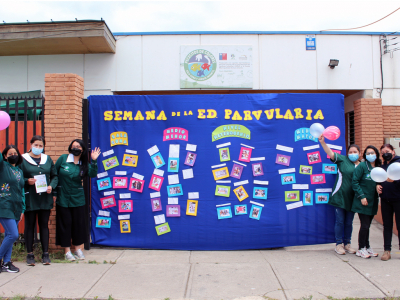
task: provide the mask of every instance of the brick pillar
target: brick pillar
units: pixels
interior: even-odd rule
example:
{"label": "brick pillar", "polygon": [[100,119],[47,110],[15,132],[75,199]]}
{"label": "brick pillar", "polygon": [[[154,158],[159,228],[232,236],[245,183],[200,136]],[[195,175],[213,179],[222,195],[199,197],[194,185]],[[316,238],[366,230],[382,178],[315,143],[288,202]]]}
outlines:
{"label": "brick pillar", "polygon": [[[45,74],[45,125],[46,153],[56,162],[60,155],[67,153],[68,147],[72,140],[77,138],[82,139],[82,99],[84,96],[84,83],[83,78],[75,74],[68,73],[66,74]],[[50,236],[50,251],[54,251],[61,248],[55,246],[55,221],[56,213],[54,208],[51,213],[49,224]]]}
{"label": "brick pillar", "polygon": [[354,102],[355,142],[361,149],[362,155],[365,148],[369,145],[373,145],[379,149],[382,144],[384,140],[383,135],[383,124],[382,103],[382,99],[359,99]]}

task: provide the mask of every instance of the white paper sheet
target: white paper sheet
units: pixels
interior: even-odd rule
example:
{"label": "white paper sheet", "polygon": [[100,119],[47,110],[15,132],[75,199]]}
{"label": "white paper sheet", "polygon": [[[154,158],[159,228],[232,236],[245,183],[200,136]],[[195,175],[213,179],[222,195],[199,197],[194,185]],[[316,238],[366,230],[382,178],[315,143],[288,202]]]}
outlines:
{"label": "white paper sheet", "polygon": [[342,146],[335,145],[329,144],[327,144],[328,147],[332,149],[341,150],[342,150]]}
{"label": "white paper sheet", "polygon": [[322,188],[320,189],[316,189],[315,192],[318,193],[327,193],[332,192],[332,188]]}
{"label": "white paper sheet", "polygon": [[137,178],[138,179],[143,180],[144,176],[136,173],[133,173],[132,176],[133,178]]}
{"label": "white paper sheet", "polygon": [[104,196],[114,195],[115,193],[115,191],[114,190],[110,191],[104,192]]}
{"label": "white paper sheet", "polygon": [[217,145],[216,144],[216,148],[221,148],[222,147],[229,146],[232,144],[229,142],[225,143]]}
{"label": "white paper sheet", "polygon": [[153,174],[163,177],[164,173],[164,171],[160,169],[154,169]]}
{"label": "white paper sheet", "polygon": [[122,199],[130,199],[131,197],[131,193],[121,193],[120,195],[119,193],[119,198]]}
{"label": "white paper sheet", "polygon": [[104,152],[103,153],[103,157],[110,156],[108,155],[114,154],[114,150],[112,148],[111,150]]}
{"label": "white paper sheet", "polygon": [[320,145],[318,144],[316,145],[315,145],[304,147],[303,148],[304,151],[308,151],[308,150],[320,148]]}
{"label": "white paper sheet", "polygon": [[226,163],[222,163],[224,164],[214,165],[210,167],[214,169],[215,168],[226,166]]}
{"label": "white paper sheet", "polygon": [[47,182],[45,173],[40,175],[36,175],[35,174],[34,179],[36,179],[35,185],[36,189],[37,194],[38,193],[42,193],[47,192]]}
{"label": "white paper sheet", "polygon": [[109,217],[110,216],[110,212],[101,210],[99,210],[98,215],[101,216]]}
{"label": "white paper sheet", "polygon": [[259,203],[254,201],[251,201],[249,202],[255,205],[259,205],[258,206],[264,207],[264,204]]}
{"label": "white paper sheet", "polygon": [[188,199],[199,199],[199,192],[189,192],[188,195]]}
{"label": "white paper sheet", "polygon": [[165,215],[163,214],[159,215],[155,215],[154,217],[155,223],[157,225],[167,222],[165,220]]}
{"label": "white paper sheet", "polygon": [[216,183],[231,183],[231,180],[217,180]]}
{"label": "white paper sheet", "polygon": [[244,181],[235,182],[234,185],[234,186],[245,185],[243,184],[247,184],[250,182],[248,180],[244,180]]}
{"label": "white paper sheet", "polygon": [[292,184],[292,189],[309,189],[309,185],[307,184]]}
{"label": "white paper sheet", "polygon": [[194,178],[193,171],[193,169],[184,169],[183,171],[182,169],[183,179],[187,179]]}
{"label": "white paper sheet", "polygon": [[136,150],[132,150],[126,149],[125,152],[128,153],[133,154],[137,154],[137,151]]}
{"label": "white paper sheet", "polygon": [[168,175],[168,184],[171,185],[175,184],[179,184],[179,178],[178,174],[174,174],[176,175]]}
{"label": "white paper sheet", "polygon": [[303,202],[301,201],[299,201],[294,203],[288,204],[286,205],[287,209],[288,210],[289,210],[301,207],[303,206]]}
{"label": "white paper sheet", "polygon": [[130,215],[128,214],[124,214],[126,215],[118,215],[118,220],[129,220],[130,219]]}
{"label": "white paper sheet", "polygon": [[241,143],[240,145],[247,148],[256,149],[254,147],[244,144]]}
{"label": "white paper sheet", "polygon": [[170,144],[169,147],[169,157],[172,158],[179,158],[180,145],[178,144]]}
{"label": "white paper sheet", "polygon": [[251,160],[249,161],[261,161],[265,160],[265,157],[253,157],[249,159]]}
{"label": "white paper sheet", "polygon": [[295,171],[296,173],[295,168],[290,168],[286,169],[282,169],[278,170],[279,174],[294,173]]}
{"label": "white paper sheet", "polygon": [[276,149],[279,150],[287,152],[289,152],[293,153],[293,148],[284,146],[277,144]]}
{"label": "white paper sheet", "polygon": [[147,150],[150,156],[151,156],[157,153],[158,151],[159,153],[159,150],[157,146],[156,145],[152,147]]}
{"label": "white paper sheet", "polygon": [[127,171],[115,171],[115,175],[127,175]]}
{"label": "white paper sheet", "polygon": [[197,146],[198,145],[188,144],[186,146],[186,150],[189,151],[191,151],[196,152]]}
{"label": "white paper sheet", "polygon": [[243,163],[239,162],[233,160],[233,163],[241,165],[246,167],[247,165]]}
{"label": "white paper sheet", "polygon": [[228,203],[224,204],[216,205],[216,207],[230,206],[231,204],[232,203]]}
{"label": "white paper sheet", "polygon": [[254,184],[265,185],[269,185],[269,181],[265,181],[255,180],[253,182]]}
{"label": "white paper sheet", "polygon": [[178,204],[178,198],[176,197],[170,197],[172,198],[168,198],[168,204],[170,205],[174,204]]}
{"label": "white paper sheet", "polygon": [[161,196],[160,192],[153,192],[155,193],[150,193],[150,198],[156,198]]}
{"label": "white paper sheet", "polygon": [[105,172],[99,173],[97,174],[97,178],[102,178],[108,176],[108,172],[107,171]]}

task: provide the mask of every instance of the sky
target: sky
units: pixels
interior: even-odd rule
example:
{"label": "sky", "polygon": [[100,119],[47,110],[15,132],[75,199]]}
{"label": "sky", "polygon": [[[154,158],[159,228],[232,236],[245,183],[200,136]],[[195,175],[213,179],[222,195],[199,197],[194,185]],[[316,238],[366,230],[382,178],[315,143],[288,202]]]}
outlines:
{"label": "sky", "polygon": [[[334,29],[348,29],[366,25],[382,18],[391,13],[400,7],[400,1],[344,1],[340,0],[332,1],[325,0],[313,1],[304,1],[300,0],[290,1],[283,0],[277,1],[135,1],[22,1],[15,0],[10,1],[0,0],[0,22],[26,22],[51,21],[60,21],[90,19],[99,20],[103,17],[112,32],[148,32],[171,31],[316,31]],[[395,32],[400,31],[400,9],[398,11],[373,25],[350,31],[389,32]]]}

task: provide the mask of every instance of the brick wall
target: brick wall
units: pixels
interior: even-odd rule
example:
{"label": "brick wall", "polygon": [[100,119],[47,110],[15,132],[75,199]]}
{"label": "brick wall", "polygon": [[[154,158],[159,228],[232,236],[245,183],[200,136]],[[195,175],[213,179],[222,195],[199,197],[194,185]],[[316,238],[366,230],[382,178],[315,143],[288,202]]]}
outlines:
{"label": "brick wall", "polygon": [[[71,141],[77,138],[82,139],[82,99],[84,95],[84,83],[83,78],[75,74],[66,73],[68,74],[45,74],[45,126],[46,152],[55,162],[61,154],[65,154]],[[51,213],[49,226],[50,234],[50,252],[59,248],[55,246],[55,208]]]}
{"label": "brick wall", "polygon": [[372,145],[378,148],[382,145],[384,139],[383,130],[383,126],[382,103],[381,99],[359,99],[354,102],[354,115],[355,137],[355,143],[360,146],[363,155],[364,150],[368,145]]}
{"label": "brick wall", "polygon": [[400,106],[383,106],[382,110],[384,123],[383,124],[384,137],[386,138],[393,137],[400,137]]}

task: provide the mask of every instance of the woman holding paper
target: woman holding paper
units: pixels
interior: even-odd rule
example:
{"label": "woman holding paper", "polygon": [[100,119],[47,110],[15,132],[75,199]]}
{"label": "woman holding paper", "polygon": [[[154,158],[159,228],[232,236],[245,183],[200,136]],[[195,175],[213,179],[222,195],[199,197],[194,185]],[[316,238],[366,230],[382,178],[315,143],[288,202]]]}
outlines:
{"label": "woman holding paper", "polygon": [[353,174],[352,186],[355,193],[352,207],[352,211],[358,214],[361,224],[358,238],[359,242],[359,249],[356,254],[358,256],[364,258],[369,258],[372,256],[376,257],[379,254],[374,252],[370,246],[369,239],[369,228],[374,217],[377,213],[379,200],[376,188],[376,182],[372,180],[370,173],[371,173],[372,169],[381,165],[380,155],[378,149],[375,147],[370,145],[365,148],[363,156],[364,160],[356,169]]}
{"label": "woman holding paper", "polygon": [[335,252],[341,255],[348,253],[353,255],[357,251],[351,248],[351,239],[353,227],[354,212],[351,211],[354,197],[354,192],[352,188],[352,184],[353,172],[359,164],[359,160],[360,150],[358,146],[354,144],[348,147],[348,155],[346,156],[333,152],[325,142],[323,134],[319,138],[322,147],[333,163],[337,164],[338,170],[335,184],[333,190],[332,195],[329,200],[328,204],[335,206],[335,235],[336,243]]}
{"label": "woman holding paper", "polygon": [[25,219],[25,229],[24,234],[27,253],[26,261],[28,266],[35,266],[35,260],[33,252],[34,235],[34,231],[37,217],[40,233],[40,239],[42,247],[42,263],[47,266],[51,263],[48,252],[49,242],[49,231],[48,224],[51,211],[53,207],[53,202],[52,191],[56,188],[58,181],[57,174],[54,163],[50,157],[43,153],[45,142],[44,137],[35,135],[30,141],[31,147],[29,152],[22,155],[23,159],[20,167],[24,173],[25,183],[25,190],[27,193],[25,197],[26,204]]}
{"label": "woman holding paper", "polygon": [[17,166],[23,161],[17,148],[13,145],[8,145],[2,152],[0,159],[0,222],[4,229],[5,235],[0,247],[0,272],[9,272],[14,273],[19,272],[19,268],[14,266],[11,261],[11,257],[13,244],[19,237],[18,228],[18,223],[22,219],[25,208],[24,178],[21,170]]}
{"label": "woman holding paper", "polygon": [[[76,139],[71,142],[68,148],[69,154],[64,154],[60,156],[55,165],[58,175],[58,185],[56,193],[57,200],[56,205],[56,244],[65,248],[65,256],[67,260],[74,261],[75,259],[74,255],[81,260],[85,259],[82,249],[85,238],[85,222],[86,218],[85,213],[85,197],[82,185],[83,178],[87,176],[96,178],[98,169],[97,164],[97,159],[100,154],[100,148],[95,148],[91,153],[91,163],[88,162],[88,154],[87,149],[82,140]],[[72,243],[75,247],[75,252],[72,256],[71,249],[71,238]]]}

